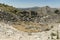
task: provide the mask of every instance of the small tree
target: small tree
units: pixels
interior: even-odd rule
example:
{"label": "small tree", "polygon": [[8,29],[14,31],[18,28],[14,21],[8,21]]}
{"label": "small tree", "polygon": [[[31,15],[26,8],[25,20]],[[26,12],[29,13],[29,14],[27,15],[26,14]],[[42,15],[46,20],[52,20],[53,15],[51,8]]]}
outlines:
{"label": "small tree", "polygon": [[57,14],[60,14],[59,11],[60,10],[55,10],[56,15]]}

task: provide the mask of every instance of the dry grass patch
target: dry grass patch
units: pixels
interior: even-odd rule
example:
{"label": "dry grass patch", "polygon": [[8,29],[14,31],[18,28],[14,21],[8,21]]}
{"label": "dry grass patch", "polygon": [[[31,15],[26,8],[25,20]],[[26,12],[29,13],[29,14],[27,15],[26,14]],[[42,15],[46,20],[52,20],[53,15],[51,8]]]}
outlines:
{"label": "dry grass patch", "polygon": [[28,23],[23,23],[22,21],[21,25],[13,25],[13,27],[21,31],[32,33],[33,32],[42,32],[40,31],[44,30],[48,28],[48,25],[45,25],[37,23],[30,22]]}

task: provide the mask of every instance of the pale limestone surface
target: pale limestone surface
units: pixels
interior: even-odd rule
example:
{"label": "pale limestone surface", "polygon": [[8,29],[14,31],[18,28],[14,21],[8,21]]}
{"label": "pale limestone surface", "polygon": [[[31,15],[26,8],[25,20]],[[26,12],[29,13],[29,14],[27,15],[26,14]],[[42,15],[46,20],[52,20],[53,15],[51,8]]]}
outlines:
{"label": "pale limestone surface", "polygon": [[[12,27],[12,25],[10,25],[0,22],[0,40],[60,40],[60,39],[57,39],[57,30],[58,30],[59,36],[60,36],[60,24],[58,23],[57,24],[53,24],[54,28],[51,29],[51,30],[48,31],[38,32],[38,33],[32,33],[32,35],[28,35],[28,33],[25,32],[19,31],[18,30]],[[52,37],[51,37],[51,33],[55,33],[56,34],[56,36],[53,36],[53,39],[52,39]],[[60,38],[60,37],[59,38]]]}

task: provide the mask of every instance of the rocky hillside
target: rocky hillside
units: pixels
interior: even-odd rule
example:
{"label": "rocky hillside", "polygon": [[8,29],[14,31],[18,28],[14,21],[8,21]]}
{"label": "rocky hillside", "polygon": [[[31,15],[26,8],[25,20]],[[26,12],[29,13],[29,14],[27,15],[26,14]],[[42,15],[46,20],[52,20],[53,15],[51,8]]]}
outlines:
{"label": "rocky hillside", "polygon": [[[55,8],[51,8],[47,6],[45,7],[39,7],[35,9],[36,8],[29,8],[25,11],[28,11],[24,13],[29,14],[28,16],[30,17],[26,17],[26,18],[27,21],[32,20],[30,21],[37,22],[41,22],[45,23],[48,22],[52,22],[52,20],[55,20],[53,22],[56,22],[60,20],[59,18],[60,14],[59,16],[60,12],[60,9]],[[32,10],[33,9],[35,10]],[[23,12],[24,12],[24,11],[23,10]],[[28,19],[29,19],[29,20],[28,20]]]}
{"label": "rocky hillside", "polygon": [[[32,30],[32,32],[40,31],[41,28],[40,27],[44,26],[43,27],[45,26],[48,27],[49,24],[51,24],[51,23],[59,23],[60,22],[60,9],[57,8],[52,8],[48,6],[45,6],[45,7],[33,7],[33,8],[28,8],[28,9],[26,8],[26,9],[17,9],[17,8],[3,4],[0,4],[0,21],[3,21],[7,23],[11,23],[15,25],[14,27],[20,30],[22,30],[20,29],[20,26],[21,28],[24,28],[25,31],[26,29],[29,30],[31,32],[31,30],[33,28],[34,30]],[[23,25],[25,26],[23,27]],[[19,26],[18,28],[17,26]],[[27,32],[29,32],[27,31]],[[33,10],[32,9],[33,9]],[[15,26],[16,26],[16,27]],[[40,28],[40,29],[39,29]],[[46,29],[46,28],[45,28]]]}
{"label": "rocky hillside", "polygon": [[0,40],[60,40],[60,9],[56,8],[52,8],[48,6],[42,7],[36,7],[30,8],[20,9],[10,6],[4,4],[0,4]]}
{"label": "rocky hillside", "polygon": [[[8,21],[10,21],[15,22],[13,21],[17,22],[22,21],[26,21],[24,22],[29,21],[30,23],[30,21],[39,23],[40,22],[46,23],[49,22],[47,23],[55,22],[59,22],[60,20],[60,9],[55,8],[51,8],[47,6],[43,7],[38,7],[28,8],[27,10],[27,7],[25,11],[25,9],[21,10],[18,9],[14,7],[3,4],[0,4],[0,21],[2,19]],[[33,9],[35,10],[32,10]],[[55,21],[52,21],[53,20]]]}
{"label": "rocky hillside", "polygon": [[[6,23],[12,23],[13,26],[19,30],[26,32],[38,32],[46,30],[50,30],[51,26],[49,26],[49,24],[54,23],[60,23],[60,9],[56,8],[52,8],[48,6],[42,7],[36,7],[30,8],[26,9],[28,8],[24,9],[18,9],[14,7],[3,4],[0,4],[0,21],[4,21]],[[33,10],[32,11],[32,9],[33,9]],[[25,30],[22,30],[23,29]]]}

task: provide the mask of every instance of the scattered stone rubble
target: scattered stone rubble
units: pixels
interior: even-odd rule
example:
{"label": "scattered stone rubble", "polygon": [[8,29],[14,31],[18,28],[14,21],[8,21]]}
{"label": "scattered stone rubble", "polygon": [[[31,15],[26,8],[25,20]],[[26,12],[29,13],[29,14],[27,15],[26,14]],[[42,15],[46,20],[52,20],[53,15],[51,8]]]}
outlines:
{"label": "scattered stone rubble", "polygon": [[53,24],[54,27],[50,30],[49,31],[45,31],[36,33],[31,33],[31,35],[28,34],[30,33],[19,31],[16,29],[12,27],[13,26],[2,22],[0,22],[0,40],[60,40],[60,24],[59,23],[55,24]]}

